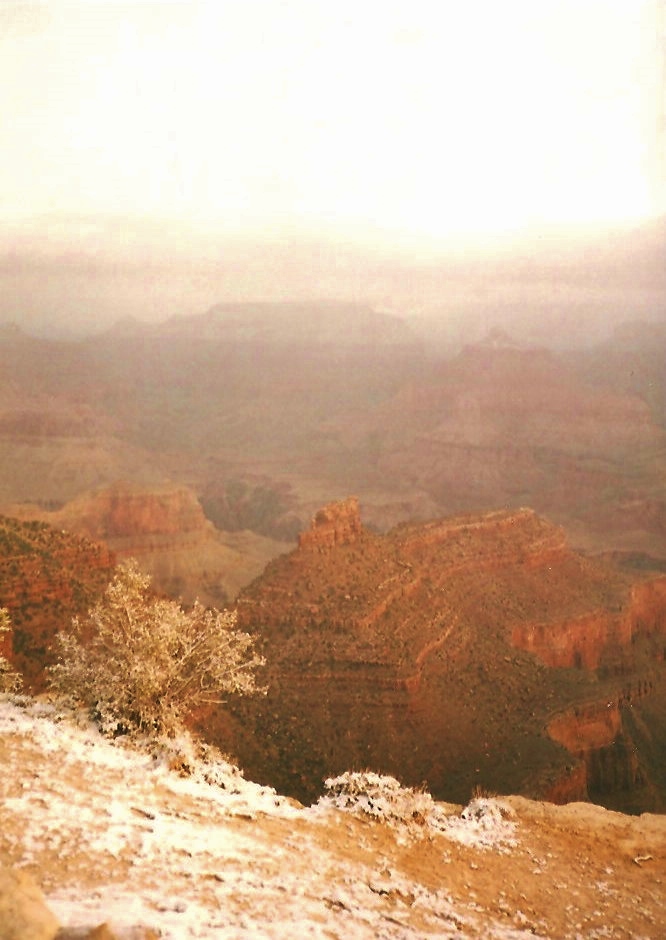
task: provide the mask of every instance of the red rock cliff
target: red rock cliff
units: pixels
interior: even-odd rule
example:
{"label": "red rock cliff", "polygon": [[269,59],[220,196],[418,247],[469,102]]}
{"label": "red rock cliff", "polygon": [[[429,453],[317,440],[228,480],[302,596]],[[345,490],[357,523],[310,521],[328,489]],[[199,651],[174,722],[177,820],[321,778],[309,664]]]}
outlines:
{"label": "red rock cliff", "polygon": [[358,501],[355,497],[350,497],[345,500],[329,504],[318,511],[313,518],[310,530],[299,534],[299,547],[303,549],[312,549],[325,550],[338,545],[349,544],[358,540],[363,532]]}
{"label": "red rock cliff", "polygon": [[598,669],[605,654],[619,654],[628,650],[635,635],[666,635],[666,577],[661,576],[633,584],[620,609],[597,608],[580,616],[559,620],[514,624],[511,635],[512,644],[537,656],[547,665],[553,667],[580,667],[591,670]]}
{"label": "red rock cliff", "polygon": [[56,512],[33,507],[15,507],[23,518],[39,519],[82,536],[103,542],[119,559],[134,557],[149,576],[156,590],[191,603],[197,598],[204,604],[219,607],[226,606],[239,589],[259,574],[269,559],[284,549],[280,543],[246,533],[227,538],[206,517],[194,492],[187,487],[175,484],[144,486],[117,483],[110,487],[83,494]]}
{"label": "red rock cliff", "polygon": [[[556,716],[549,722],[547,730],[552,739],[557,741],[567,749],[576,761],[574,773],[562,777],[546,796],[556,802],[579,797],[569,791],[573,783],[583,777],[586,794],[593,799],[608,794],[624,793],[631,807],[631,793],[645,791],[649,777],[641,763],[641,749],[634,738],[625,716],[626,706],[633,707],[652,692],[651,683],[643,680],[614,700],[583,704],[570,709]],[[654,793],[645,792],[634,805],[641,806],[641,799],[654,799]]]}
{"label": "red rock cliff", "polygon": [[18,669],[23,672],[30,690],[39,690],[43,684],[43,668],[52,661],[51,645],[55,634],[69,624],[73,616],[84,614],[108,584],[115,563],[114,556],[106,547],[36,521],[23,522],[0,515],[0,605],[8,608],[13,627],[12,649],[9,657]]}
{"label": "red rock cliff", "polygon": [[[544,625],[542,644],[556,650],[555,665],[592,665],[601,659],[610,636],[616,644],[628,641],[627,669],[631,668],[631,611],[641,609],[644,622],[654,623],[662,601],[661,588],[635,585],[635,577],[569,550],[562,530],[528,509],[506,510],[399,526],[385,536],[359,530],[356,500],[325,508],[296,550],[275,560],[239,598],[239,618],[243,628],[261,635],[267,662],[268,699],[243,705],[236,738],[217,742],[247,761],[247,770],[305,799],[315,795],[302,784],[356,764],[395,773],[415,784],[425,779],[441,798],[464,800],[476,783],[498,790],[582,797],[586,790],[588,774],[546,730],[554,714],[576,700],[594,701],[597,695],[619,702],[619,690],[630,674],[551,668],[539,656],[534,625]],[[270,735],[270,744],[258,749],[255,724]],[[516,649],[516,637],[533,637]],[[580,663],[572,656],[575,649],[581,649]]]}
{"label": "red rock cliff", "polygon": [[70,527],[92,539],[106,541],[117,539],[127,539],[199,533],[206,528],[207,522],[202,509],[193,492],[184,486],[168,485],[146,488],[120,482],[113,486],[81,497],[71,502],[60,515],[60,523],[70,522]]}

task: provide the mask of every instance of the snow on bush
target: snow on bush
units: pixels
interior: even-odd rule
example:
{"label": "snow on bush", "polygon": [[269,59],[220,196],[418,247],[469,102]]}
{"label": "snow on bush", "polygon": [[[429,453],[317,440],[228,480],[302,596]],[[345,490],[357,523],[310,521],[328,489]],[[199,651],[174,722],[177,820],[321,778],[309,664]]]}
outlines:
{"label": "snow on bush", "polygon": [[183,730],[175,737],[160,736],[141,739],[133,738],[132,743],[135,747],[146,749],[156,764],[160,765],[182,777],[190,777],[194,779],[233,793],[241,792],[237,789],[244,780],[242,770],[216,747],[196,738],[189,731]]}
{"label": "snow on bush", "polygon": [[188,613],[173,601],[154,597],[150,592],[150,578],[139,571],[135,562],[129,561],[118,566],[115,577],[100,600],[84,619],[73,619],[71,632],[58,634],[56,642],[58,661],[49,671],[51,689],[71,704],[82,703],[106,734],[139,733],[174,735],[181,730],[185,716],[193,710],[208,704],[219,703],[226,693],[247,694],[259,692],[254,673],[265,662],[254,650],[254,639],[236,628],[235,612],[210,610],[197,603]]}
{"label": "snow on bush", "polygon": [[325,779],[324,786],[328,792],[323,801],[340,809],[347,810],[357,815],[371,816],[390,825],[411,825],[422,826],[428,822],[436,805],[428,792],[404,787],[395,778],[368,771],[365,772],[346,772],[338,777]]}
{"label": "snow on bush", "polygon": [[318,801],[321,807],[334,807],[361,817],[368,816],[414,836],[440,832],[459,842],[480,847],[512,846],[516,844],[513,811],[499,800],[492,798],[475,798],[457,815],[447,811],[445,806],[436,802],[427,791],[403,787],[394,777],[367,772],[348,772],[324,782],[327,794]]}
{"label": "snow on bush", "polygon": [[[20,675],[12,669],[10,664],[4,656],[0,655],[0,693],[18,693],[22,687],[22,679]],[[0,608],[0,640],[3,634],[11,631],[11,625],[8,612],[6,608]]]}

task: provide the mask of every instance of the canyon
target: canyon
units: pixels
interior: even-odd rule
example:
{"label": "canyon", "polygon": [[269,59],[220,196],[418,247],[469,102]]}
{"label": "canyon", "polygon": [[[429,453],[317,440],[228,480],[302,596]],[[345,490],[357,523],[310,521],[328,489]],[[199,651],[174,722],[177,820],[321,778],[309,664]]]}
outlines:
{"label": "canyon", "polygon": [[[373,765],[417,785],[426,779],[436,795],[463,802],[476,786],[564,800],[587,798],[628,811],[663,810],[666,696],[663,679],[666,546],[666,436],[663,367],[666,333],[659,322],[626,324],[594,347],[538,347],[491,326],[473,342],[434,342],[422,323],[357,303],[218,304],[207,311],[150,324],[126,321],[93,336],[55,340],[30,336],[18,327],[0,328],[0,508],[15,526],[49,526],[80,538],[82,565],[96,572],[88,588],[65,589],[78,578],[66,566],[56,609],[36,563],[11,569],[36,583],[25,621],[13,581],[3,581],[0,599],[12,612],[14,659],[36,689],[50,637],[102,589],[114,559],[136,557],[159,593],[221,607],[237,600],[241,621],[265,644],[269,696],[261,703],[238,703],[216,714],[194,716],[204,732],[237,755],[253,774],[303,799],[316,795],[325,774]],[[43,595],[46,610],[40,627],[36,608]]]}
{"label": "canyon", "polygon": [[218,304],[205,313],[171,318],[161,323],[121,322],[108,331],[75,340],[36,339],[15,326],[0,329],[0,509],[27,502],[51,511],[125,480],[147,489],[172,484],[192,489],[209,520],[221,531],[251,531],[279,542],[294,541],[320,506],[354,492],[362,499],[367,524],[383,532],[403,521],[428,519],[460,512],[528,505],[566,527],[574,545],[595,552],[615,550],[666,562],[666,443],[664,393],[660,365],[666,355],[666,334],[657,323],[627,325],[608,340],[588,349],[550,349],[516,340],[497,327],[476,342],[442,348],[413,321],[352,303]]}
{"label": "canyon", "polygon": [[[250,777],[305,801],[317,798],[323,778],[347,769],[372,768],[418,786],[425,781],[437,798],[462,802],[478,789],[566,802],[587,799],[624,812],[664,811],[666,752],[666,575],[620,568],[609,560],[583,556],[569,547],[564,530],[527,508],[460,515],[423,523],[403,523],[384,535],[365,527],[358,499],[352,497],[320,508],[292,551],[269,560],[263,572],[241,589],[236,602],[240,626],[256,636],[267,662],[259,681],[268,686],[267,697],[233,700],[191,718],[206,739],[235,755]],[[105,545],[35,520],[2,519],[0,597],[14,625],[7,658],[23,673],[27,690],[44,689],[44,668],[53,661],[52,639],[75,616],[85,613],[107,584],[117,557],[108,546],[140,542],[135,530],[141,518],[145,547],[190,530],[189,550],[196,554],[197,539],[211,527],[191,493],[166,487],[151,501],[137,488],[123,486],[102,492],[94,506],[84,499],[76,514]]]}

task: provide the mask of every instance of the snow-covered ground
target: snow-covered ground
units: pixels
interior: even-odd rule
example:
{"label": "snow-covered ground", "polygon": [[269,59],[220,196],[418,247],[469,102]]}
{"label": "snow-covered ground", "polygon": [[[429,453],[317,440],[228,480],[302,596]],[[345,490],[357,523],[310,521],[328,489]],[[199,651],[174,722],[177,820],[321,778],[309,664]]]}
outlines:
{"label": "snow-covered ground", "polygon": [[[0,862],[28,870],[42,887],[48,904],[63,925],[76,928],[110,922],[120,936],[130,938],[135,926],[144,925],[169,938],[368,938],[487,937],[492,938],[658,936],[653,908],[666,910],[662,877],[666,881],[666,827],[647,828],[641,854],[650,860],[620,859],[650,881],[640,918],[641,932],[618,932],[619,899],[627,874],[601,862],[588,871],[585,884],[566,858],[550,822],[552,843],[535,835],[535,820],[556,809],[525,811],[526,801],[477,799],[466,810],[434,802],[427,793],[408,791],[391,779],[371,774],[344,775],[329,782],[328,795],[308,809],[244,779],[237,769],[222,761],[203,760],[186,740],[166,748],[130,749],[102,738],[94,727],[60,714],[49,704],[0,702]],[[567,870],[573,875],[567,897],[554,884]],[[559,927],[566,900],[571,904],[571,930]]]}

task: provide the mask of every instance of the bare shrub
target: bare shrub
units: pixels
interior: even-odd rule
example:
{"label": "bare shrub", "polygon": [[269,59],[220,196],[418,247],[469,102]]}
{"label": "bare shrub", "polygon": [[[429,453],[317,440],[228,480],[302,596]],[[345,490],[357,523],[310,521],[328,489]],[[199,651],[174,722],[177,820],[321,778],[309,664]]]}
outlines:
{"label": "bare shrub", "polygon": [[464,809],[435,801],[427,791],[403,786],[393,777],[366,771],[362,772],[347,772],[337,777],[325,780],[326,795],[320,798],[319,805],[324,807],[331,806],[362,818],[370,817],[398,831],[403,838],[421,838],[438,833],[458,842],[484,849],[491,848],[503,852],[515,845],[516,829],[513,810],[499,799],[476,797]]}
{"label": "bare shrub", "polygon": [[115,577],[100,600],[84,619],[74,618],[71,632],[58,634],[56,641],[58,661],[49,671],[51,689],[72,704],[84,704],[106,734],[141,733],[174,735],[180,731],[187,714],[205,705],[222,702],[224,695],[232,693],[244,695],[259,692],[255,677],[256,671],[265,661],[254,651],[254,638],[236,629],[236,612],[206,609],[198,603],[187,613],[174,601],[157,598],[150,593],[150,578],[139,571],[135,561],[118,565]]}
{"label": "bare shrub", "polygon": [[327,795],[322,799],[336,807],[363,816],[369,816],[393,826],[408,825],[423,825],[433,812],[434,804],[432,797],[428,792],[403,786],[393,777],[368,771],[362,772],[347,772],[337,777],[324,780]]}

